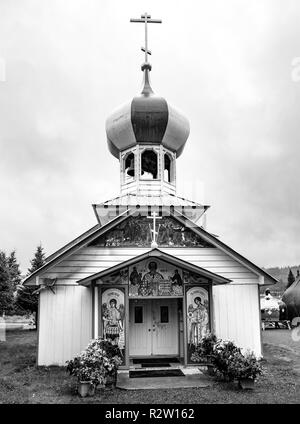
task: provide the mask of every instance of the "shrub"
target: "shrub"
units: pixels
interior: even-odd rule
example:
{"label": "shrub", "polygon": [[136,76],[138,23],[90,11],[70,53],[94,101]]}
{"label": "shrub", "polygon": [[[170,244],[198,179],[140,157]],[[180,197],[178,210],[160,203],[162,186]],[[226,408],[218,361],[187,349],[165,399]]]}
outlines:
{"label": "shrub", "polygon": [[232,381],[235,379],[241,380],[239,379],[250,378],[255,379],[259,375],[261,375],[263,371],[262,367],[259,362],[256,358],[253,352],[247,352],[243,355],[240,348],[237,347],[234,343],[230,341],[224,342],[221,341],[216,344],[214,348],[213,361],[218,374],[219,374],[227,381]]}
{"label": "shrub", "polygon": [[122,363],[121,354],[119,348],[111,343],[109,340],[102,339],[92,340],[84,351],[80,355],[69,361],[68,360],[66,370],[72,375],[76,376],[79,381],[91,381],[95,386],[105,384],[108,376],[116,374],[118,367]]}
{"label": "shrub", "polygon": [[263,374],[263,369],[261,365],[255,356],[253,352],[246,352],[244,355],[240,353],[241,354],[235,354],[231,363],[230,364],[231,372],[237,380],[248,378],[255,380],[257,376]]}
{"label": "shrub", "polygon": [[214,348],[218,341],[217,337],[212,333],[210,333],[204,337],[203,338],[200,343],[196,346],[195,350],[191,356],[191,360],[198,363],[202,362],[208,359],[208,357],[211,357],[213,361]]}
{"label": "shrub", "polygon": [[213,357],[213,361],[217,371],[217,373],[221,375],[226,381],[230,381],[234,380],[235,376],[234,368],[232,364],[237,355],[241,355],[241,349],[236,346],[232,341],[218,341],[214,347]]}

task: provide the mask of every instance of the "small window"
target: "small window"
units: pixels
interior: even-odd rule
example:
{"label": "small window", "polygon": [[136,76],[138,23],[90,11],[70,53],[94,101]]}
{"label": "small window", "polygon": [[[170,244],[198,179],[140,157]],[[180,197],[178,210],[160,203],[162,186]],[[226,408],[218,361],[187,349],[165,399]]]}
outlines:
{"label": "small window", "polygon": [[143,323],[143,307],[141,306],[135,306],[134,315],[135,319],[134,317],[134,321],[137,325],[137,323]]}
{"label": "small window", "polygon": [[125,179],[130,179],[134,178],[135,174],[134,153],[130,153],[125,157],[124,161]]}
{"label": "small window", "polygon": [[168,323],[169,321],[169,317],[168,306],[161,306],[160,309],[160,322],[163,323]]}

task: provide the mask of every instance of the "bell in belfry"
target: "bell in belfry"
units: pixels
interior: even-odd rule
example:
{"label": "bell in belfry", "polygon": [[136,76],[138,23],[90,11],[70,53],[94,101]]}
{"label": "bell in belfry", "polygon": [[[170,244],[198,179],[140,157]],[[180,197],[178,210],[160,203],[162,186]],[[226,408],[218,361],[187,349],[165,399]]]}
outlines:
{"label": "bell in belfry", "polygon": [[134,166],[134,159],[131,159],[130,164],[130,165],[127,171],[127,175],[132,176],[130,177],[134,177],[135,173]]}

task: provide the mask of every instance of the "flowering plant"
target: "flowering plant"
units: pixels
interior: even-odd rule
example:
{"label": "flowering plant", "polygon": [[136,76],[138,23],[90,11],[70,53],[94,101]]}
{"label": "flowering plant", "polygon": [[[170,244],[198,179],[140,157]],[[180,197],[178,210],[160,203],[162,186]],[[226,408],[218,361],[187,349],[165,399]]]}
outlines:
{"label": "flowering plant", "polygon": [[225,380],[230,381],[234,380],[235,376],[235,371],[233,363],[236,357],[241,354],[241,349],[236,346],[232,341],[218,341],[214,347],[213,352],[214,364],[217,370],[218,374],[222,375]]}
{"label": "flowering plant", "polygon": [[263,369],[253,352],[249,352],[249,351],[242,355],[241,349],[236,346],[232,341],[220,341],[215,345],[214,350],[213,359],[214,357],[214,364],[216,368],[218,373],[222,375],[224,379],[228,381],[232,381],[236,379],[252,378],[254,380],[257,376],[262,374]]}
{"label": "flowering plant", "polygon": [[99,338],[91,341],[85,350],[80,355],[69,361],[68,360],[66,370],[72,375],[76,376],[79,381],[91,381],[96,386],[100,384],[105,384],[108,376],[116,374],[118,368],[122,361],[121,353],[118,347],[107,340]]}
{"label": "flowering plant", "polygon": [[202,362],[208,359],[207,357],[211,357],[212,359],[214,352],[214,347],[218,341],[217,337],[212,333],[210,333],[205,336],[204,336],[200,342],[196,347],[195,350],[191,356],[191,360],[198,363]]}
{"label": "flowering plant", "polygon": [[257,376],[263,374],[263,369],[261,365],[258,361],[253,352],[246,352],[244,355],[240,353],[234,355],[233,359],[230,364],[231,372],[237,380],[248,378],[255,380]]}

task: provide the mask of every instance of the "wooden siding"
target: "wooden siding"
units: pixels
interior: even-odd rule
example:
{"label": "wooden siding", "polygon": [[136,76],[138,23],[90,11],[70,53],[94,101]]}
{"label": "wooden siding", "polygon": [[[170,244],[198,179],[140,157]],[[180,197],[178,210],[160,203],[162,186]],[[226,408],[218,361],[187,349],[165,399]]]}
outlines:
{"label": "wooden siding", "polygon": [[258,284],[248,285],[234,285],[230,284],[222,286],[213,286],[213,293],[214,324],[216,335],[224,340],[232,340],[240,347],[254,351],[259,358],[262,354],[261,347],[260,309],[259,308]]}
{"label": "wooden siding", "polygon": [[56,288],[56,295],[49,290],[43,290],[40,294],[40,315],[39,319],[40,325],[39,332],[38,365],[65,365],[65,362],[83,350],[92,338],[92,295],[91,288],[87,288],[76,285],[68,287],[64,286]]}
{"label": "wooden siding", "polygon": [[[79,280],[133,258],[149,251],[149,249],[139,248],[110,248],[86,247],[73,254],[56,265],[50,270],[41,275],[41,277],[58,278],[60,284],[74,284]],[[233,281],[233,283],[256,283],[258,280],[258,276],[243,265],[228,255],[217,248],[161,248],[162,251],[186,261],[220,275]]]}

